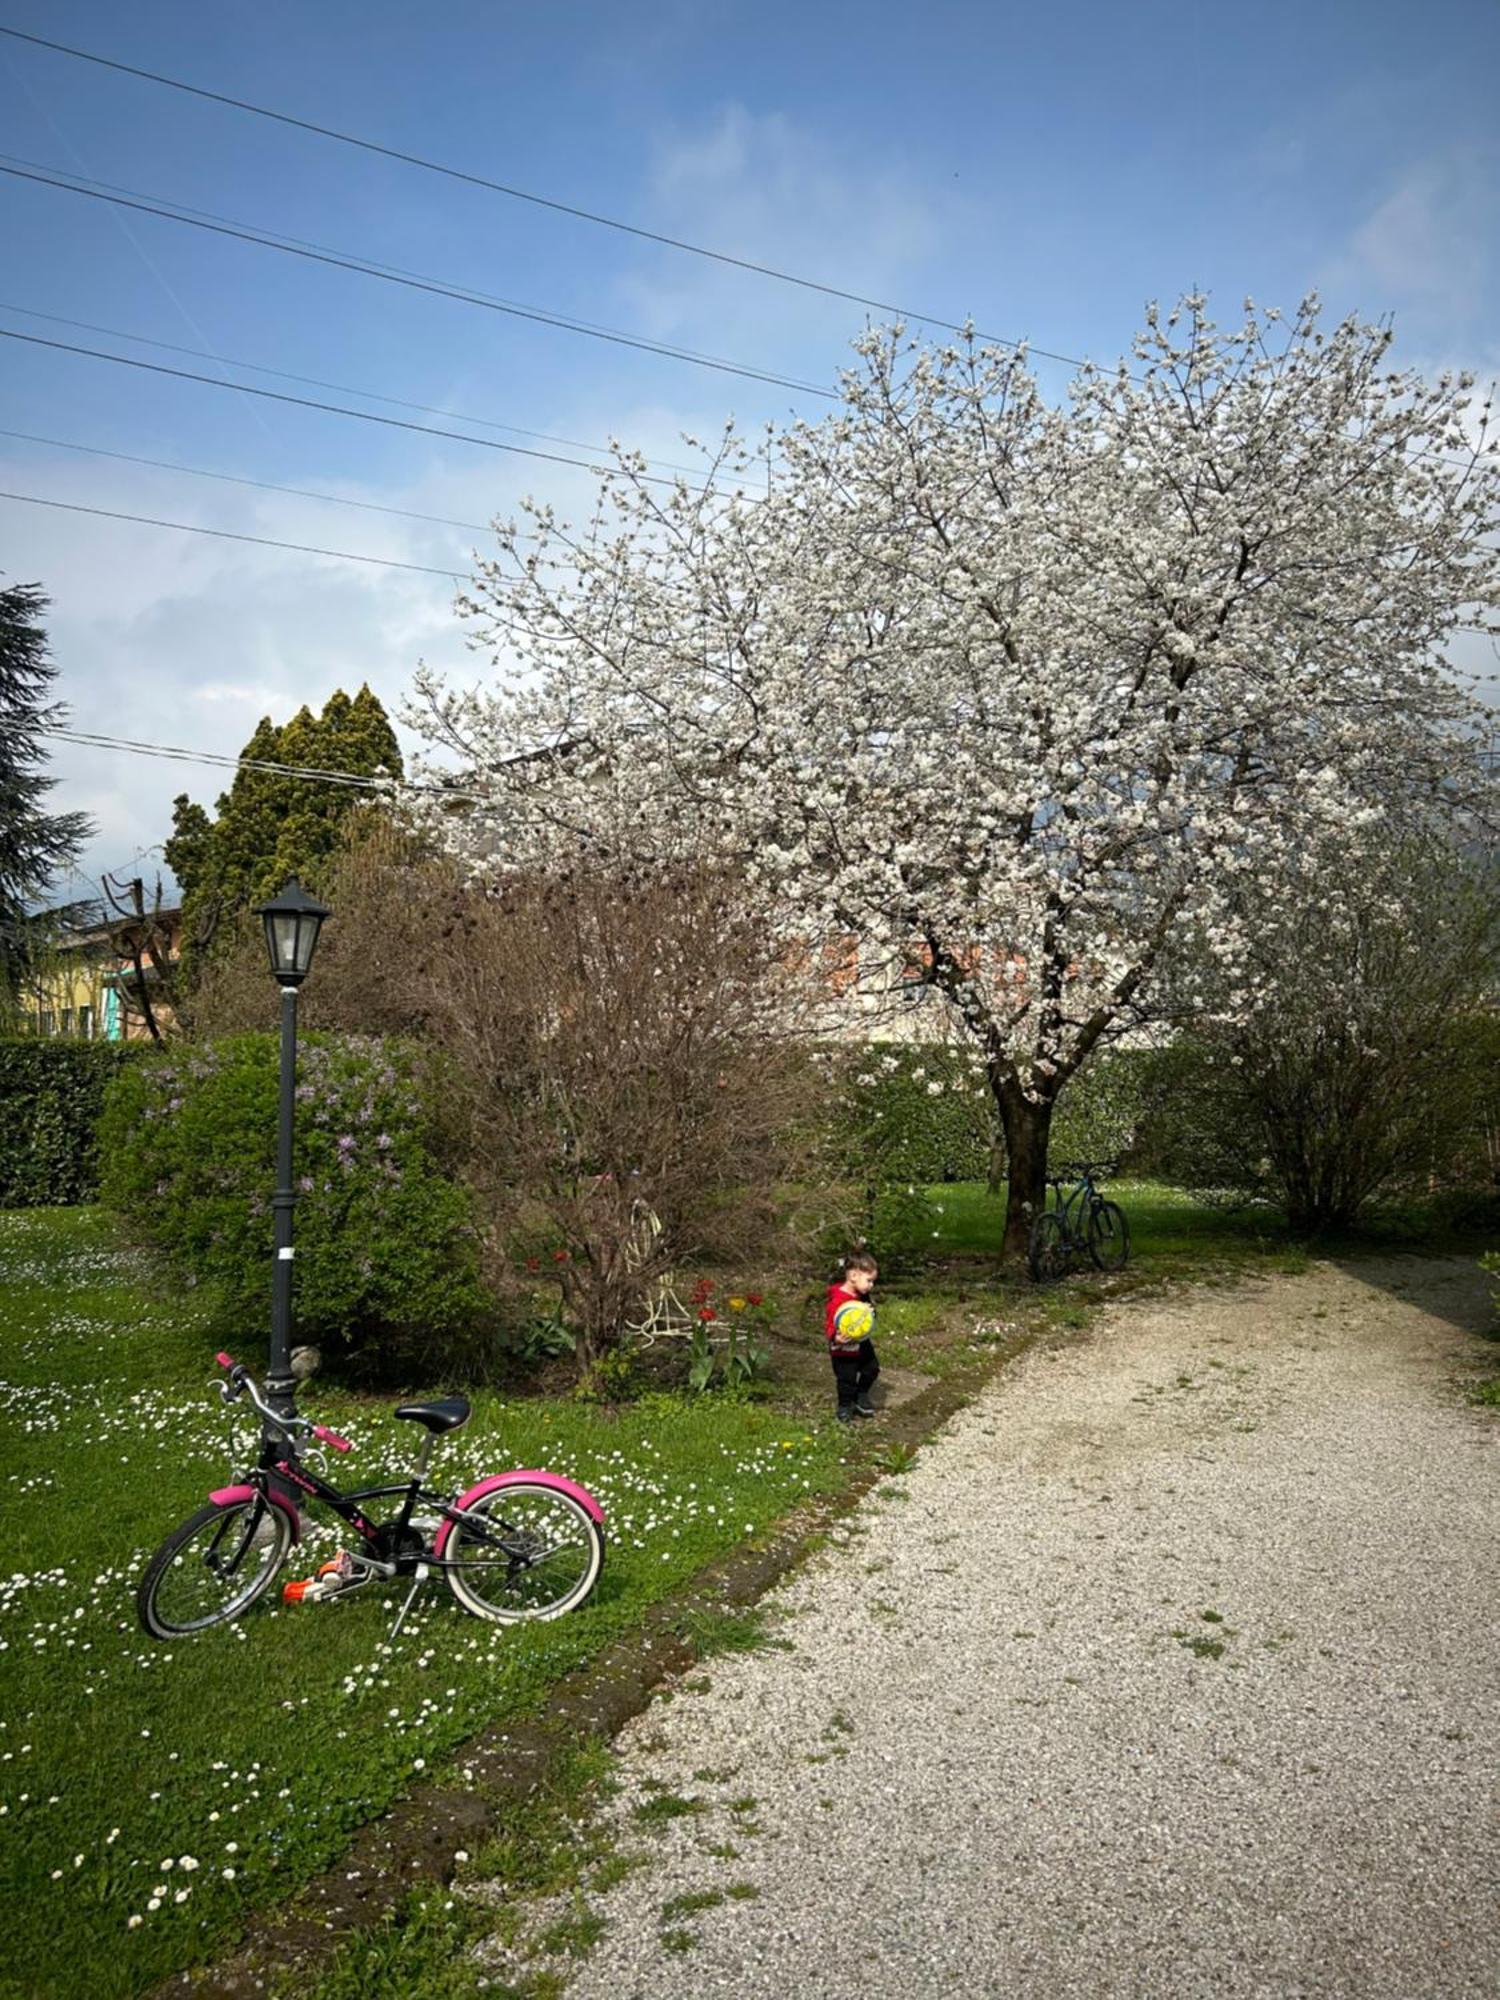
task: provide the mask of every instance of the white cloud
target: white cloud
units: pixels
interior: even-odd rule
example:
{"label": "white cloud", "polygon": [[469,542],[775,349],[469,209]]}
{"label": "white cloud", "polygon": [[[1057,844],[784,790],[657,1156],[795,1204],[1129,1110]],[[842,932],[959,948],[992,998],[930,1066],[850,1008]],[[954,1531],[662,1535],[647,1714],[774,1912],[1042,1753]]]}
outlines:
{"label": "white cloud", "polygon": [[1354,294],[1366,313],[1395,308],[1429,340],[1440,328],[1477,324],[1494,273],[1496,232],[1495,151],[1488,147],[1456,147],[1412,165],[1356,228],[1331,272],[1331,285]]}
{"label": "white cloud", "polygon": [[[408,753],[418,745],[398,721],[415,666],[422,659],[461,686],[490,677],[489,660],[470,652],[452,605],[457,585],[444,579],[0,501],[5,582],[39,582],[52,600],[47,625],[61,698],[73,729],[234,757],[265,714],[282,723],[304,703],[319,709],[336,687],[368,682],[391,714]],[[0,486],[48,498],[470,573],[474,549],[489,552],[490,535],[180,477],[174,473],[11,445],[0,458]],[[148,871],[171,826],[171,800],[182,791],[209,807],[232,779],[230,770],[51,740],[52,809],[87,811],[98,828],[80,863],[85,878],[125,866]],[[306,480],[343,497],[476,523],[516,513],[528,489],[577,522],[589,514],[595,483],[585,470],[468,453],[432,457],[405,482],[378,485],[332,474]],[[718,423],[723,412],[711,403],[679,413],[659,404],[614,411],[621,435],[650,454],[687,460],[679,434]],[[601,428],[576,411],[556,421],[577,436],[603,436]]]}
{"label": "white cloud", "polygon": [[[901,287],[952,246],[964,216],[956,197],[941,214],[914,191],[920,180],[886,137],[857,157],[778,112],[758,114],[732,102],[695,128],[674,127],[656,136],[646,177],[647,211],[653,227],[744,259],[879,299],[900,299]],[[827,342],[829,373],[849,359],[843,345],[868,316],[861,306],[664,249],[622,284],[641,326],[655,338],[676,339],[734,354],[803,348],[810,337]]]}
{"label": "white cloud", "polygon": [[192,699],[197,703],[208,706],[229,703],[241,709],[250,708],[269,715],[279,721],[285,718],[278,712],[284,707],[287,698],[280,689],[263,686],[249,687],[240,684],[217,683],[198,686],[191,691]]}

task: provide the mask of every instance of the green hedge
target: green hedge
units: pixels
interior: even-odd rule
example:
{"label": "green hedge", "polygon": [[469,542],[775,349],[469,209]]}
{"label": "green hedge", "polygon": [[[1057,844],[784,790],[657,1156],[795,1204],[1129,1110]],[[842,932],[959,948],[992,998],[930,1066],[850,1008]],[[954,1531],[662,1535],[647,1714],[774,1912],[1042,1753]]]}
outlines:
{"label": "green hedge", "polygon": [[0,1039],[0,1209],[78,1204],[96,1199],[99,1184],[98,1125],[108,1082],[140,1051],[139,1045],[19,1037]]}
{"label": "green hedge", "polygon": [[[295,1316],[298,1339],[319,1344],[328,1359],[368,1376],[458,1375],[477,1364],[486,1344],[490,1305],[478,1276],[478,1245],[469,1193],[451,1177],[437,1086],[427,1058],[412,1045],[313,1033],[299,1045],[295,1155]],[[259,1328],[268,1322],[271,1298],[279,1040],[271,1033],[169,1047],[130,1066],[110,1087],[101,1126],[105,1157],[101,1195],[187,1284],[211,1288],[229,1314]]]}
{"label": "green hedge", "polygon": [[1141,1143],[1159,1093],[1160,1050],[1114,1047],[1095,1055],[1063,1090],[1053,1115],[1049,1153],[1053,1171],[1070,1160],[1097,1163],[1115,1161],[1137,1173],[1142,1170]]}
{"label": "green hedge", "polygon": [[[846,1111],[851,1158],[850,1177],[923,1185],[984,1179],[989,1173],[995,1122],[993,1102],[976,1057],[961,1047],[928,1047],[869,1044],[853,1063],[852,1099]],[[1118,1159],[1129,1152],[1148,1109],[1157,1058],[1154,1052],[1113,1049],[1097,1055],[1063,1091],[1054,1114],[1049,1153],[1053,1161]]]}
{"label": "green hedge", "polygon": [[848,1146],[847,1179],[898,1182],[915,1185],[981,1179],[988,1173],[992,1125],[988,1094],[967,1052],[958,1049],[871,1043],[853,1057],[850,1101],[833,1109],[834,1147]]}

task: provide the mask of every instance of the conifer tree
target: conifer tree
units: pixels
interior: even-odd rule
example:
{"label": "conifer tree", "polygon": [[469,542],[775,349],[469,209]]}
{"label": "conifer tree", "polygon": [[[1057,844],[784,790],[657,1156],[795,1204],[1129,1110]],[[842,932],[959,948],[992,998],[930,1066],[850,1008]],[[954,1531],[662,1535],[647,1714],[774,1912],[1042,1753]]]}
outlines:
{"label": "conifer tree", "polygon": [[33,927],[27,920],[28,905],[44,894],[53,878],[75,860],[93,828],[83,812],[50,814],[43,808],[46,795],[57,781],[40,771],[46,755],[41,732],[61,719],[66,711],[44,699],[55,676],[41,619],[49,601],[37,585],[19,585],[0,590],[0,1002],[13,999],[24,968]]}
{"label": "conifer tree", "polygon": [[184,926],[190,950],[201,954],[241,913],[276,893],[293,872],[313,887],[348,835],[350,815],[368,805],[370,794],[362,788],[256,768],[266,764],[359,777],[402,774],[401,752],[384,708],[366,684],[352,700],[342,689],[334,691],[318,716],[306,705],[280,727],[264,717],[241,753],[242,764],[228,790],[218,799],[215,819],[183,794],[174,801],[174,832],[164,851],[183,893]]}

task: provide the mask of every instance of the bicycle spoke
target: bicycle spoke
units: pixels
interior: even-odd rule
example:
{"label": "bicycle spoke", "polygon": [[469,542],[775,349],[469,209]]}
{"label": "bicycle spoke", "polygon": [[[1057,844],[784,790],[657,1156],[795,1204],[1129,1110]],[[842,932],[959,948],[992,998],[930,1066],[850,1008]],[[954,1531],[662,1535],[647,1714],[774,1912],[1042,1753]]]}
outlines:
{"label": "bicycle spoke", "polygon": [[469,1611],[501,1621],[554,1617],[582,1602],[595,1585],[603,1556],[603,1545],[593,1521],[578,1501],[559,1489],[540,1485],[524,1488],[514,1486],[481,1500],[462,1512],[446,1550],[450,1588]]}
{"label": "bicycle spoke", "polygon": [[143,1624],[154,1637],[173,1637],[237,1618],[267,1588],[284,1559],[291,1537],[284,1516],[258,1497],[224,1506],[208,1506],[184,1525],[156,1552],[142,1580],[136,1601]]}

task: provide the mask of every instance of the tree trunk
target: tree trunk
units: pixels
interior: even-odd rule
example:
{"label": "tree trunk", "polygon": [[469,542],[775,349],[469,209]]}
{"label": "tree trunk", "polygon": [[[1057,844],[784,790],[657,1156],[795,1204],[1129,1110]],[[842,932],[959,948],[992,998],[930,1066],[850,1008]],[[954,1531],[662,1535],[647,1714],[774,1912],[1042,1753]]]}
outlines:
{"label": "tree trunk", "polygon": [[1007,1149],[1003,1127],[997,1125],[990,1147],[987,1183],[987,1191],[992,1197],[998,1194],[1007,1172]]}
{"label": "tree trunk", "polygon": [[1008,1188],[1006,1218],[1002,1247],[1002,1262],[1009,1263],[1025,1260],[1032,1223],[1045,1205],[1050,1126],[1054,1107],[1052,1101],[1038,1103],[1025,1096],[1015,1079],[993,1080],[1008,1158]]}

